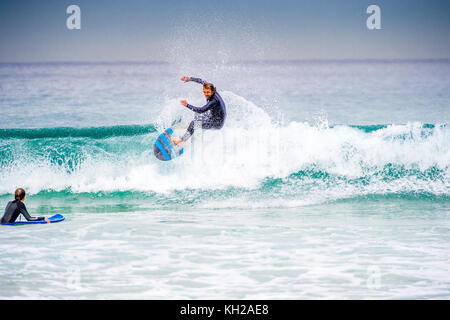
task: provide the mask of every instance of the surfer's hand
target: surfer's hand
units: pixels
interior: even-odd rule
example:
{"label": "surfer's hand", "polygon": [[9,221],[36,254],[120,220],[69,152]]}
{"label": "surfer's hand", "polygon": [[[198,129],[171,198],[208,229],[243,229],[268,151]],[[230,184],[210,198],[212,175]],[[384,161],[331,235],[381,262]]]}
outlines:
{"label": "surfer's hand", "polygon": [[185,82],[186,82],[190,81],[190,77],[186,76],[184,76],[180,79]]}
{"label": "surfer's hand", "polygon": [[45,223],[50,223],[50,220],[46,217],[43,219],[47,222]]}
{"label": "surfer's hand", "polygon": [[188,104],[186,100],[181,100],[180,103],[184,106],[186,107]]}

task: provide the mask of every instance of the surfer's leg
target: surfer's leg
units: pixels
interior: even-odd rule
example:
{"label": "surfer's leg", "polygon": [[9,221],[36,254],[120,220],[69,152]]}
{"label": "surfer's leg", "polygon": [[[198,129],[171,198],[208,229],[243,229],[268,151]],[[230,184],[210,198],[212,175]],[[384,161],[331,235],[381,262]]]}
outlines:
{"label": "surfer's leg", "polygon": [[187,141],[192,135],[194,132],[195,121],[191,121],[188,127],[186,132],[182,137],[181,139],[183,143],[184,142]]}
{"label": "surfer's leg", "polygon": [[182,139],[175,137],[171,137],[171,141],[176,145],[180,145],[186,141],[191,137],[194,132],[194,125],[195,125],[194,121],[191,121],[187,129],[185,134],[180,138]]}
{"label": "surfer's leg", "polygon": [[210,119],[203,117],[200,115],[196,115],[196,116],[193,121],[191,121],[188,127],[186,132],[183,136],[180,142],[184,142],[188,140],[193,134],[195,130],[195,128],[200,127],[203,129],[219,129],[222,127],[222,123],[216,122]]}
{"label": "surfer's leg", "polygon": [[200,114],[196,114],[194,117],[193,121],[191,121],[188,127],[186,132],[181,139],[183,143],[184,142],[187,141],[193,134],[196,128],[201,128],[205,129],[205,123],[208,122],[208,118]]}

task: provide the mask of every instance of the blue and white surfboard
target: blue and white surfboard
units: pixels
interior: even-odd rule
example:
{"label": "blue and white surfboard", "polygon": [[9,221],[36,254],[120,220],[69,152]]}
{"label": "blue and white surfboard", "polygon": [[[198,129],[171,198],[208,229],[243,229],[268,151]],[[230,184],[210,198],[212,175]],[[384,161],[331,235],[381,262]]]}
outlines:
{"label": "blue and white surfboard", "polygon": [[[26,221],[27,220],[22,221],[18,220],[20,221],[15,220],[17,221],[10,223],[6,223],[3,225],[16,225],[35,224],[44,224],[48,223],[44,220],[42,220]],[[65,218],[64,216],[60,214],[56,214],[47,219],[49,219],[50,223],[56,223],[65,220]]]}
{"label": "blue and white surfboard", "polygon": [[168,161],[178,157],[183,154],[183,148],[175,145],[171,142],[171,138],[173,131],[170,127],[163,132],[163,133],[159,135],[154,144],[154,153],[156,157],[160,160],[164,161]]}

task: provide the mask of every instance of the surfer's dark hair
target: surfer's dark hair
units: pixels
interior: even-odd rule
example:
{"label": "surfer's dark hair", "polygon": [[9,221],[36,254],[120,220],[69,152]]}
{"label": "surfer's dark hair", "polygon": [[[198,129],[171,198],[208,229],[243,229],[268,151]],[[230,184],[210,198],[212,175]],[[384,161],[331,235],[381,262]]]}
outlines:
{"label": "surfer's dark hair", "polygon": [[204,82],[203,87],[205,89],[207,89],[212,90],[210,91],[214,94],[216,92],[216,88],[215,87],[212,83]]}
{"label": "surfer's dark hair", "polygon": [[15,199],[19,201],[24,199],[26,194],[24,189],[23,188],[19,188],[15,190]]}

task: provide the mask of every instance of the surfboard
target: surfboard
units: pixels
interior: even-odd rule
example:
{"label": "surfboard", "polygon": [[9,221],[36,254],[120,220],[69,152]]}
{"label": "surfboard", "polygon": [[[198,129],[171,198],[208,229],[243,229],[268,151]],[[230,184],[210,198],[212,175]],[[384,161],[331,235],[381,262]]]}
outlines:
{"label": "surfboard", "polygon": [[[34,224],[44,224],[48,223],[44,220],[34,221],[26,221],[28,220],[22,221],[17,221],[16,219],[16,221],[12,223],[7,223],[3,225],[15,225]],[[63,221],[65,218],[64,216],[60,214],[56,214],[49,218],[50,223],[55,223]]]}
{"label": "surfboard", "polygon": [[183,154],[183,148],[175,145],[171,142],[171,138],[173,133],[173,128],[168,128],[162,133],[158,136],[154,144],[154,153],[157,159],[163,161],[167,161],[175,159]]}

